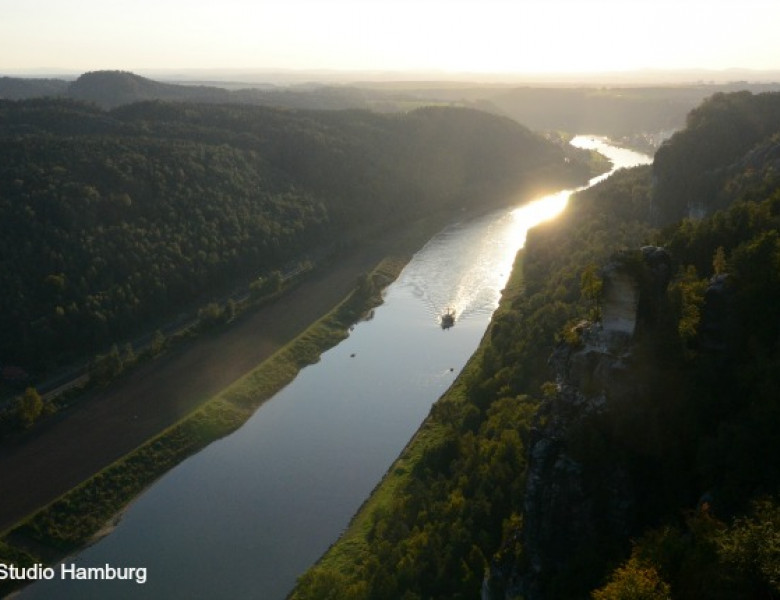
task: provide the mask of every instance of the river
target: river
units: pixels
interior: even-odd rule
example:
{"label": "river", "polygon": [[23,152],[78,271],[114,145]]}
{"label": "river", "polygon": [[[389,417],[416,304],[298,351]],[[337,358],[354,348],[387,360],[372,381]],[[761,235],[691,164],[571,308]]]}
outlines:
{"label": "river", "polygon": [[[154,598],[239,598],[284,599],[298,578],[333,543],[429,412],[432,403],[446,390],[476,348],[496,307],[517,251],[523,246],[527,229],[562,212],[572,191],[563,191],[523,205],[450,226],[435,236],[415,255],[397,280],[386,290],[384,302],[370,320],[358,324],[346,340],[322,355],[320,362],[302,370],[294,381],[261,407],[243,427],[181,463],[152,486],[128,507],[114,531],[63,564],[85,567],[145,568],[145,581],[74,581],[62,578],[57,566],[54,579],[29,586],[20,596],[25,599]],[[578,136],[572,144],[597,149],[611,159],[616,168],[651,162],[650,157],[608,145],[598,137]],[[439,316],[450,307],[457,313],[454,328],[441,329]]]}

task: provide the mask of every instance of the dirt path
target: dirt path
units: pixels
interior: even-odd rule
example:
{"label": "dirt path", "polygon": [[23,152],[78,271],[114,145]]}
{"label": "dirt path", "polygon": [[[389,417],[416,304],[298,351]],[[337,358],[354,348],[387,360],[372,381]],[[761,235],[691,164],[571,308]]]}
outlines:
{"label": "dirt path", "polygon": [[242,319],[221,333],[201,339],[144,365],[116,385],[86,399],[29,435],[0,447],[0,480],[3,492],[0,498],[0,532],[43,506],[183,417],[204,401],[253,368],[331,309],[353,289],[357,276],[371,269],[387,255],[409,256],[418,249],[439,226],[430,222],[377,241],[315,274],[279,300]]}

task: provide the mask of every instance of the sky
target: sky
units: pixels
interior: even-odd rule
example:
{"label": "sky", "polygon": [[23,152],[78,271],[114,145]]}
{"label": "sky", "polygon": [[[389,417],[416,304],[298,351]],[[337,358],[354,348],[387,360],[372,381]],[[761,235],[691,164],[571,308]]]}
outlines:
{"label": "sky", "polygon": [[447,73],[572,73],[611,72],[644,69],[729,69],[780,70],[780,1],[740,0],[653,0],[446,0],[217,0],[0,0],[0,74],[37,70],[67,70],[79,72],[112,68],[139,72],[157,69],[281,69],[366,71],[437,71]]}

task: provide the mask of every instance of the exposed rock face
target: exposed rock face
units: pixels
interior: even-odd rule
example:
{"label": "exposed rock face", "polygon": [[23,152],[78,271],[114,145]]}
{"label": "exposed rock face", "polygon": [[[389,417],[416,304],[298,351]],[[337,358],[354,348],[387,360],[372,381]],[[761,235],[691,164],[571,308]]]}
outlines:
{"label": "exposed rock face", "polygon": [[[524,504],[523,546],[528,560],[527,570],[521,580],[521,591],[525,599],[545,598],[549,581],[576,561],[585,560],[589,547],[596,547],[601,539],[623,539],[630,533],[633,499],[627,473],[619,458],[598,465],[597,473],[572,446],[572,435],[576,436],[585,421],[606,410],[611,399],[630,393],[631,383],[627,368],[631,360],[630,336],[634,325],[626,315],[608,329],[598,324],[583,325],[580,334],[583,344],[577,349],[564,344],[557,348],[550,361],[556,375],[558,391],[540,408],[530,444],[529,466]],[[622,274],[617,280],[627,290],[633,290]],[[620,302],[621,311],[628,302]]]}
{"label": "exposed rock face", "polygon": [[592,425],[604,411],[631,400],[641,383],[632,370],[635,332],[644,319],[655,317],[654,300],[665,291],[671,273],[669,255],[659,247],[642,249],[642,263],[638,269],[618,260],[603,269],[604,289],[601,323],[582,322],[576,329],[580,343],[575,346],[563,343],[554,351],[549,363],[556,377],[557,391],[544,401],[538,412],[530,440],[524,505],[522,541],[526,564],[508,579],[505,573],[493,574],[503,579],[507,597],[521,596],[527,600],[550,598],[552,586],[561,595],[560,582],[572,569],[585,568],[605,545],[626,544],[633,529],[636,495],[627,466],[619,455],[597,451],[595,460],[588,450],[599,445],[598,431]]}
{"label": "exposed rock face", "polygon": [[658,323],[659,311],[664,302],[667,289],[672,277],[672,260],[665,248],[652,246],[643,246],[641,251],[644,267],[644,273],[638,305],[637,322],[639,326],[655,327]]}
{"label": "exposed rock face", "polygon": [[601,269],[601,273],[604,284],[602,296],[602,328],[608,339],[615,335],[619,337],[633,337],[639,324],[653,325],[656,319],[658,308],[661,304],[672,275],[672,261],[665,249],[653,246],[646,246],[640,249],[642,268],[639,272],[632,270],[620,256]]}
{"label": "exposed rock face", "polygon": [[727,361],[728,340],[733,337],[737,325],[734,321],[734,312],[731,308],[732,298],[728,274],[722,274],[712,277],[705,293],[704,302],[702,309],[699,339],[700,349],[714,357],[719,361]]}
{"label": "exposed rock face", "polygon": [[633,336],[636,324],[639,289],[638,282],[629,274],[621,270],[614,263],[601,271],[604,281],[602,315],[602,324],[605,331]]}

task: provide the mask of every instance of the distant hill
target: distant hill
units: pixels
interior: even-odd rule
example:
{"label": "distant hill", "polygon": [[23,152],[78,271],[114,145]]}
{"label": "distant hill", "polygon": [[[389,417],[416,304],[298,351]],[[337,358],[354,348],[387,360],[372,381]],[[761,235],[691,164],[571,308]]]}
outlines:
{"label": "distant hill", "polygon": [[152,100],[187,101],[222,103],[230,101],[230,94],[227,90],[216,87],[176,85],[158,82],[129,72],[119,71],[97,71],[84,74],[68,86],[67,96],[77,99],[95,103],[102,107],[111,108],[139,101]]}
{"label": "distant hill", "polygon": [[0,99],[18,100],[29,98],[51,96],[65,96],[69,87],[69,82],[61,79],[40,79],[22,78],[0,77]]}
{"label": "distant hill", "polygon": [[[96,104],[102,108],[109,109],[141,101],[154,100],[216,104],[246,104],[317,110],[324,109],[370,108],[365,96],[376,97],[385,95],[367,90],[337,86],[333,87],[313,84],[278,88],[271,86],[229,89],[218,86],[165,83],[124,71],[96,71],[83,74],[74,81],[52,79],[0,78],[0,99],[16,100],[46,97],[56,97],[71,98]],[[397,109],[396,105],[390,105],[393,110]]]}

